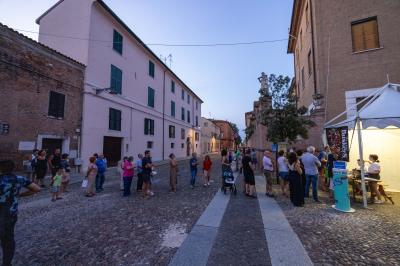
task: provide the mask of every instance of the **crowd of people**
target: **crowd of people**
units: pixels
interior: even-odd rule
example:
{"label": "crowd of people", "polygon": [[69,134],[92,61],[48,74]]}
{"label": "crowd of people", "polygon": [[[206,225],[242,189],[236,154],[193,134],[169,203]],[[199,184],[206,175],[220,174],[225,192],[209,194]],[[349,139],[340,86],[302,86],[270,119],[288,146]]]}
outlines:
{"label": "crowd of people", "polygon": [[[259,165],[255,149],[246,149],[231,151],[225,149],[221,150],[221,190],[223,190],[226,177],[233,177],[233,165],[238,173],[243,175],[243,191],[248,198],[258,198],[255,194],[255,173],[260,170],[266,179],[266,197],[276,197],[273,188],[273,178],[279,178],[280,188],[284,197],[288,197],[295,207],[303,207],[312,187],[312,197],[315,202],[319,202],[318,187],[325,191],[330,191],[330,197],[333,198],[333,166],[338,157],[338,153],[334,148],[326,147],[318,153],[314,147],[310,146],[304,151],[292,149],[287,152],[280,150],[277,157],[270,151],[265,151]],[[15,250],[14,229],[17,218],[18,206],[17,198],[37,192],[46,187],[44,180],[46,175],[51,174],[50,189],[52,202],[62,199],[62,194],[68,192],[71,170],[68,154],[61,154],[60,149],[55,149],[52,154],[47,154],[47,150],[33,150],[30,162],[30,176],[26,177],[18,176],[13,173],[15,165],[11,160],[0,160],[0,236],[3,252],[3,265],[11,265],[12,258]],[[154,196],[152,185],[153,176],[157,174],[150,151],[146,150],[143,155],[138,153],[136,161],[132,157],[124,157],[118,164],[117,168],[120,174],[120,187],[123,197],[131,196],[131,189],[134,177],[137,176],[136,187],[136,192],[146,198]],[[89,159],[89,164],[81,187],[85,187],[85,197],[92,197],[102,192],[107,168],[107,161],[104,156],[95,153]],[[190,175],[188,183],[193,190],[196,186],[199,165],[202,165],[203,187],[210,186],[211,179],[212,161],[209,155],[206,155],[201,163],[196,153],[193,153],[189,161],[188,168]],[[369,176],[369,184],[375,203],[382,203],[381,194],[377,184],[380,179],[380,168],[378,156],[372,153],[366,161],[370,166],[363,171]],[[179,169],[177,160],[173,152],[169,157],[169,177],[170,191],[173,193],[177,192],[177,188]],[[27,188],[26,192],[20,193],[23,187]]]}

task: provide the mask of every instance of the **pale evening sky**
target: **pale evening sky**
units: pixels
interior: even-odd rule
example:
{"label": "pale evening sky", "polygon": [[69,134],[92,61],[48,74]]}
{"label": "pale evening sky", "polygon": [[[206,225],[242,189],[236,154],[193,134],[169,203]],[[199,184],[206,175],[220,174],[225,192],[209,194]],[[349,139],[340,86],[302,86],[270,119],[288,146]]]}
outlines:
{"label": "pale evening sky", "polygon": [[[145,43],[202,44],[213,43],[232,43],[283,39],[287,39],[293,0],[206,0],[202,1],[188,0],[104,0],[112,9]],[[158,55],[173,55],[172,69],[185,83],[203,99],[202,116],[232,121],[238,125],[241,130],[245,128],[244,113],[251,110],[253,101],[258,98],[259,83],[257,79],[262,71],[266,72],[293,76],[293,57],[286,53],[287,47],[287,41],[270,43],[238,46],[208,47],[171,47],[149,46]],[[58,0],[0,0],[0,22],[12,28],[38,32],[38,26],[34,21]],[[34,33],[21,32],[36,40],[38,36]]]}

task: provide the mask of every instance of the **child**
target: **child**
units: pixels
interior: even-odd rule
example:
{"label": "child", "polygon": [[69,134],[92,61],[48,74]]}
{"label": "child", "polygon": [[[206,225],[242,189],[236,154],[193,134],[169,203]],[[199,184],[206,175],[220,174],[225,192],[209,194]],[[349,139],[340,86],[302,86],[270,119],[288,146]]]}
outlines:
{"label": "child", "polygon": [[60,190],[62,179],[63,172],[63,168],[59,167],[57,170],[56,174],[52,177],[51,185],[52,199],[51,201],[53,202],[57,200],[62,199],[60,196]]}
{"label": "child", "polygon": [[70,179],[70,173],[69,156],[68,154],[62,154],[62,156],[61,165],[63,169],[61,187],[61,193],[68,192],[67,189]]}
{"label": "child", "polygon": [[204,183],[204,186],[210,186],[210,174],[212,163],[212,162],[209,155],[206,155],[203,164]]}

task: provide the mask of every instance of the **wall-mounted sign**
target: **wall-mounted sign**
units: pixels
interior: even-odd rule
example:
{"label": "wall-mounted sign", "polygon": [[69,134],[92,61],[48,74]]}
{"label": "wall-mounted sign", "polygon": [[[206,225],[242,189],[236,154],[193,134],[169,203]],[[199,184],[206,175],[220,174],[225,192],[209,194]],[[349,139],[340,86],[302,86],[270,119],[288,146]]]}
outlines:
{"label": "wall-mounted sign", "polygon": [[37,143],[30,141],[20,141],[19,144],[18,150],[21,151],[33,151],[34,148],[35,150],[35,144]]}

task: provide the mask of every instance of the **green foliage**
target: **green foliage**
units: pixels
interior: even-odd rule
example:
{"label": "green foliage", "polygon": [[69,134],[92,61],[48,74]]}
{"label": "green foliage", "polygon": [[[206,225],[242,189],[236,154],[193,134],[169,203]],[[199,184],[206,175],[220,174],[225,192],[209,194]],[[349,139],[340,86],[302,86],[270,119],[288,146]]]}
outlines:
{"label": "green foliage", "polygon": [[235,123],[231,123],[230,121],[230,124],[235,134],[235,141],[236,145],[238,145],[242,143],[242,141],[241,137],[239,133],[239,130],[236,124]]}
{"label": "green foliage", "polygon": [[[316,124],[304,115],[307,111],[306,107],[297,108],[296,104],[296,100],[290,93],[290,78],[281,75],[277,76],[272,73],[269,77],[269,94],[272,99],[272,109],[267,109],[262,113],[261,122],[262,124],[267,126],[267,140],[275,143],[288,141],[292,142],[296,140],[299,135],[304,139],[308,138],[308,129]],[[265,92],[260,91],[261,98],[267,96]]]}

